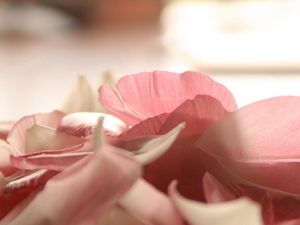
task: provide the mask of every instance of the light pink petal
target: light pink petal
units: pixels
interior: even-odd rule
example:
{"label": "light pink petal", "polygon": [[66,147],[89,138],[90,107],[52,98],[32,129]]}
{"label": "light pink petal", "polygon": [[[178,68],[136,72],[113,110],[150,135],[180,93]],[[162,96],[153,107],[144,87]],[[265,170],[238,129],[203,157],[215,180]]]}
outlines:
{"label": "light pink petal", "polygon": [[26,152],[26,130],[34,126],[34,125],[38,125],[55,129],[58,127],[64,115],[64,114],[58,111],[54,111],[50,113],[41,113],[23,117],[23,118],[16,122],[13,127],[8,136],[7,141],[11,144],[12,148],[13,146],[14,154],[22,154]]}
{"label": "light pink petal", "polygon": [[79,136],[86,136],[92,134],[93,129],[96,127],[98,119],[102,117],[104,118],[104,120],[103,127],[105,132],[111,135],[115,135],[116,136],[122,133],[127,127],[125,123],[119,119],[113,116],[108,114],[102,113],[80,112],[82,113],[73,113],[68,115],[63,118],[59,127],[58,130],[72,135]]}
{"label": "light pink petal", "polygon": [[6,140],[7,137],[15,122],[13,121],[3,121],[1,122],[0,123],[0,139]]}
{"label": "light pink petal", "polygon": [[51,150],[59,150],[67,148],[71,146],[73,146],[80,145],[84,143],[84,139],[82,138],[70,135],[45,127],[39,126],[40,125],[35,125],[27,130],[26,131],[26,146],[25,153],[30,153]]}
{"label": "light pink petal", "polygon": [[173,144],[176,140],[176,139],[182,130],[184,129],[185,125],[184,123],[181,123],[167,133],[154,138],[146,142],[138,151],[134,151],[135,157],[142,165],[145,165],[150,163],[154,161],[164,154]]}
{"label": "light pink petal", "polygon": [[187,100],[184,102],[171,113],[161,128],[160,132],[165,132],[169,130],[177,124],[182,122],[186,122],[186,127],[181,134],[181,136],[186,136],[200,135],[214,122],[222,117],[227,114],[227,112],[222,105],[220,101],[212,97],[204,95],[200,95],[191,100]]}
{"label": "light pink petal", "polygon": [[120,221],[122,221],[122,225],[149,225],[144,223],[133,216],[125,210],[118,206],[116,206],[101,219],[101,221],[95,223],[90,225],[120,225]]}
{"label": "light pink petal", "polygon": [[181,219],[178,215],[176,211],[169,198],[164,194],[160,192],[144,180],[140,179],[134,185],[118,202],[120,206],[133,215],[142,221],[146,224],[173,225],[182,225],[183,223]]}
{"label": "light pink petal", "polygon": [[[16,173],[6,178],[6,183],[4,189],[0,193],[0,224],[8,224],[8,222],[3,222],[7,220],[1,220],[17,206],[23,201],[30,195],[35,192],[41,189],[48,180],[56,174],[56,172],[44,170],[36,170],[34,171],[23,172]],[[15,214],[15,209],[14,212],[10,215]]]}
{"label": "light pink petal", "polygon": [[99,220],[106,212],[112,208],[121,195],[125,193],[133,184],[140,175],[140,170],[138,164],[127,155],[120,150],[111,149],[107,147],[106,149],[101,149],[89,157],[85,158],[67,169],[47,182],[45,187],[15,219],[9,225],[41,225],[46,224],[65,225],[70,224],[77,225]]}
{"label": "light pink petal", "polygon": [[0,139],[0,172],[6,176],[7,176],[15,172],[16,169],[14,168],[13,167],[10,161],[10,156],[12,152],[11,147],[10,145],[3,140]]}
{"label": "light pink petal", "polygon": [[253,201],[243,198],[236,200],[231,201],[224,203],[212,204],[208,204],[187,199],[180,195],[176,190],[176,185],[174,182],[170,187],[170,194],[173,201],[178,210],[184,219],[191,225],[251,225],[263,225],[263,223],[259,205]]}
{"label": "light pink petal", "polygon": [[161,128],[165,122],[169,115],[170,114],[163,114],[150,118],[144,120],[135,125],[131,128],[123,132],[120,136],[121,139],[127,141],[125,140],[130,140],[143,137],[156,135],[162,133],[161,130]]}
{"label": "light pink petal", "polygon": [[189,99],[193,99],[196,95],[208,95],[217,99],[222,103],[226,110],[231,111],[236,110],[236,103],[231,93],[222,85],[212,80],[208,77],[202,74],[194,72],[186,72],[181,74],[159,71],[154,72],[143,73],[122,77],[116,85],[116,89],[104,86],[99,89],[99,99],[102,105],[110,112],[120,118],[128,124],[134,125],[140,121],[165,113],[169,113],[185,101]]}
{"label": "light pink petal", "polygon": [[97,98],[96,94],[84,76],[79,76],[76,83],[68,96],[64,101],[63,105],[59,108],[65,113],[68,114],[76,112],[96,112],[101,110],[100,104],[97,102]]}
{"label": "light pink petal", "polygon": [[233,200],[236,199],[236,195],[234,195],[232,191],[224,184],[220,183],[217,179],[210,174],[208,173],[206,173],[203,178],[203,188],[206,200],[209,203],[216,203]]}
{"label": "light pink petal", "polygon": [[68,152],[54,153],[50,153],[52,152],[32,155],[20,156],[11,156],[11,162],[16,168],[29,170],[40,169],[46,169],[56,171],[62,171],[73,164],[80,160],[88,155],[92,154],[92,152],[82,151],[83,152],[73,151],[66,151]]}
{"label": "light pink petal", "polygon": [[276,97],[251,104],[231,114],[218,122],[210,128],[204,134],[198,141],[197,145],[209,154],[216,158],[230,171],[241,178],[241,182],[245,182],[254,185],[295,195],[300,195],[300,176],[298,172],[300,168],[300,155],[299,151],[300,141],[300,97]]}

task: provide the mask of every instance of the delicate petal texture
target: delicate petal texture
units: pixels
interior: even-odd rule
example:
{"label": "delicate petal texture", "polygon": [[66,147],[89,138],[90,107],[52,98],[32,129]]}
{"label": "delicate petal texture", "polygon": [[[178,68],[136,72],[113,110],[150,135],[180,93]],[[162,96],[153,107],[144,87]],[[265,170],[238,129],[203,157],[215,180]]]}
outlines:
{"label": "delicate petal texture", "polygon": [[11,146],[4,141],[0,139],[0,172],[1,172],[6,176],[14,172],[15,170],[12,166],[9,159],[11,152]]}
{"label": "delicate petal texture", "polygon": [[224,203],[214,204],[207,204],[190,200],[183,197],[176,191],[175,187],[175,183],[173,183],[170,188],[171,197],[182,216],[188,221],[190,225],[250,225],[263,225],[262,219],[261,217],[260,208],[258,204],[245,198],[240,199]]}
{"label": "delicate petal texture", "polygon": [[136,159],[143,165],[151,163],[165,153],[172,145],[181,131],[184,127],[184,123],[182,123],[167,133],[158,137],[154,138],[146,143],[142,148],[137,151],[134,152],[135,156]]}
{"label": "delicate petal texture", "polygon": [[43,191],[39,193],[17,217],[11,221],[10,225],[42,225],[47,224],[64,225],[71,224],[78,225],[98,220],[114,205],[121,195],[131,187],[140,174],[138,164],[129,157],[118,150],[107,148],[96,152],[90,157],[83,159],[60,174],[48,181]]}
{"label": "delicate petal texture", "polygon": [[118,135],[126,129],[127,127],[125,123],[119,119],[111,115],[103,113],[102,113],[80,112],[82,113],[73,113],[68,115],[63,118],[59,127],[58,130],[72,135],[79,136],[85,136],[91,134],[93,129],[96,127],[98,119],[101,117],[104,118],[103,129],[104,127],[105,132],[108,132],[109,134]]}
{"label": "delicate petal texture", "polygon": [[[163,133],[161,131],[161,130],[162,125],[164,124],[169,115],[170,114],[162,114],[157,116],[150,118],[144,120],[135,125],[131,128],[123,132],[120,136],[121,139],[126,140],[130,140],[143,137],[155,135]],[[174,127],[180,123],[180,122],[173,126]]]}
{"label": "delicate petal texture", "polygon": [[121,198],[119,202],[120,206],[142,221],[146,224],[168,225],[181,225],[183,224],[181,219],[178,215],[174,207],[169,199],[166,195],[162,193],[157,190],[144,180],[140,179],[140,180],[136,182],[132,188]]}
{"label": "delicate petal texture", "polygon": [[171,113],[161,128],[159,132],[165,132],[169,130],[177,124],[182,122],[186,122],[186,127],[181,134],[181,136],[187,136],[200,135],[214,122],[222,117],[227,114],[227,112],[222,105],[218,100],[212,97],[204,95],[197,95],[194,99],[185,101]]}
{"label": "delicate petal texture", "polygon": [[189,141],[183,141],[178,140],[178,141],[174,143],[170,150],[168,151],[159,158],[153,162],[144,166],[144,173],[143,173],[145,180],[146,180],[162,192],[167,193],[168,187],[172,180],[176,179],[178,183],[179,190],[186,196],[193,199],[203,201],[204,199],[202,187],[202,178],[205,172],[205,167],[204,169],[201,156],[201,152],[199,149],[191,147]]}
{"label": "delicate petal texture", "polygon": [[7,137],[9,133],[15,122],[11,121],[2,121],[4,122],[0,122],[0,139],[6,140]]}
{"label": "delicate petal texture", "polygon": [[181,104],[188,99],[192,99],[197,95],[208,95],[217,99],[222,103],[226,110],[231,111],[236,110],[236,104],[232,95],[224,86],[199,73],[193,72],[187,72],[180,74],[156,71],[151,73],[142,73],[124,77],[120,79],[116,86],[115,90],[109,87],[104,86],[99,89],[99,100],[106,109],[123,120],[128,124],[133,125],[145,119],[159,115],[163,113],[170,113]]}
{"label": "delicate petal texture", "polygon": [[55,129],[58,127],[64,115],[64,114],[58,111],[54,111],[50,113],[41,113],[29,116],[26,116],[16,122],[9,134],[7,140],[11,145],[13,148],[13,153],[17,155],[20,154],[24,154],[26,151],[26,130],[27,130],[35,125],[38,125]]}
{"label": "delicate petal texture", "polygon": [[40,169],[46,169],[56,171],[62,171],[73,164],[80,160],[88,155],[92,154],[92,152],[82,151],[83,152],[73,151],[69,152],[69,151],[64,152],[64,151],[60,153],[55,153],[51,152],[47,153],[36,154],[24,156],[11,156],[11,162],[16,168],[29,170]]}
{"label": "delicate petal texture", "polygon": [[217,99],[204,95],[197,95],[194,99],[185,101],[180,105],[172,112],[168,114],[162,114],[145,120],[137,124],[130,129],[121,134],[121,138],[126,139],[130,139],[139,137],[166,133],[178,124],[184,122],[186,123],[186,129],[184,129],[180,136],[184,136],[184,137],[196,135],[201,135],[208,127],[208,126],[228,113]]}
{"label": "delicate petal texture", "polygon": [[299,151],[300,141],[300,97],[276,97],[251,104],[227,116],[208,129],[198,141],[197,145],[202,149],[216,158],[229,170],[244,180],[251,184],[295,195],[300,195],[300,176],[299,172],[300,166],[300,155]]}
{"label": "delicate petal texture", "polygon": [[129,213],[125,210],[120,207],[116,206],[101,219],[100,221],[90,225],[120,225],[120,221],[122,221],[122,225],[147,225],[149,224],[145,224],[141,221],[134,217]]}
{"label": "delicate petal texture", "polygon": [[246,196],[257,202],[262,206],[263,216],[266,225],[271,225],[276,224],[280,222],[300,217],[300,200],[291,196],[288,196],[277,194],[259,189],[254,187],[243,185],[238,185],[230,183],[220,181],[213,177],[211,174],[207,173],[204,177],[203,182],[205,195],[207,202],[212,203],[217,203],[227,201]]}
{"label": "delicate petal texture", "polygon": [[221,183],[214,177],[211,174],[207,173],[206,173],[203,178],[203,184],[204,188],[203,188],[205,195],[206,201],[209,203],[216,203],[233,200],[237,197],[224,185],[226,184]]}
{"label": "delicate petal texture", "polygon": [[100,111],[100,106],[97,100],[96,94],[90,86],[88,82],[84,76],[79,76],[77,81],[71,92],[67,98],[65,99],[64,104],[60,108],[64,113],[68,114],[76,112],[86,112],[88,111],[93,112]]}
{"label": "delicate petal texture", "polygon": [[70,135],[45,127],[40,126],[38,125],[34,125],[34,126],[26,130],[26,153],[38,152],[42,151],[51,150],[58,150],[62,149],[67,148],[70,146],[80,145],[84,143],[84,139],[82,138]]}
{"label": "delicate petal texture", "polygon": [[[0,193],[0,224],[8,224],[7,219],[8,221],[12,220],[8,218],[4,220],[1,220],[9,213],[11,213],[9,217],[13,218],[17,211],[21,208],[27,207],[25,203],[23,206],[19,204],[26,199],[32,194],[43,188],[44,184],[52,177],[57,174],[56,172],[44,170],[36,170],[34,171],[30,171],[20,174],[17,173],[9,177],[6,177],[6,185]],[[12,213],[12,209],[14,209]]]}

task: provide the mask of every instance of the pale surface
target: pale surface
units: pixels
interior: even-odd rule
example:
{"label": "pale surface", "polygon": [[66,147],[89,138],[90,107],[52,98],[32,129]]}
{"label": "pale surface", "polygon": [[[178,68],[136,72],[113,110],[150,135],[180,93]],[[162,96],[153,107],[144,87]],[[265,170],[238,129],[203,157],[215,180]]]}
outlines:
{"label": "pale surface", "polygon": [[[105,29],[98,31],[78,31],[50,34],[35,34],[31,36],[21,37],[15,34],[6,34],[0,33],[0,120],[15,119],[30,113],[50,111],[62,105],[63,99],[69,93],[79,74],[85,74],[96,92],[103,71],[110,70],[118,77],[130,73],[135,73],[143,71],[164,70],[179,72],[186,70],[193,70],[197,67],[184,58],[173,55],[165,49],[162,43],[159,28],[149,28],[130,29],[121,28],[117,30]],[[268,74],[223,74],[225,75],[210,72],[213,78],[227,86],[233,93],[240,107],[255,100],[277,95],[300,95],[300,76],[293,74],[272,75]]]}

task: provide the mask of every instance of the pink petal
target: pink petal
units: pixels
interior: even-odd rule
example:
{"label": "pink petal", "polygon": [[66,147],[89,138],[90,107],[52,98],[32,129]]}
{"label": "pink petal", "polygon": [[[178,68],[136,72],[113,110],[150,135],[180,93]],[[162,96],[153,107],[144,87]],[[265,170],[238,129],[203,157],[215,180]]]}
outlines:
{"label": "pink petal", "polygon": [[85,139],[70,135],[51,129],[37,125],[35,125],[27,130],[26,131],[26,148],[25,153],[30,153],[51,150],[59,150],[67,148],[71,146],[73,146],[80,145],[84,143],[84,140]]}
{"label": "pink petal", "polygon": [[84,112],[80,113],[73,113],[68,115],[63,118],[59,127],[58,130],[72,135],[79,136],[86,136],[92,134],[93,129],[96,127],[98,119],[102,117],[104,118],[103,129],[104,127],[105,132],[111,135],[115,135],[116,136],[123,132],[127,127],[125,123],[117,118],[108,114],[102,113],[97,113]]}
{"label": "pink petal", "polygon": [[147,225],[149,224],[145,224],[141,221],[134,217],[129,213],[125,210],[120,207],[116,206],[102,218],[100,222],[95,223],[95,225],[120,225],[120,221],[122,221],[122,225]]}
{"label": "pink petal", "polygon": [[179,194],[176,190],[176,185],[174,182],[170,187],[170,194],[173,201],[178,210],[186,221],[191,225],[215,225],[219,224],[226,225],[263,225],[259,205],[254,202],[244,198],[224,203],[214,204],[207,204],[190,200],[185,198]]}
{"label": "pink petal", "polygon": [[60,174],[51,179],[46,185],[43,191],[38,194],[28,205],[10,224],[13,225],[33,225],[52,224],[59,225],[72,224],[77,225],[99,220],[106,212],[112,208],[121,195],[129,189],[140,175],[139,165],[120,150],[116,150],[111,148],[106,148],[95,152],[93,155],[82,160],[65,170]]}
{"label": "pink petal", "polygon": [[164,154],[153,162],[144,166],[144,178],[150,183],[162,192],[167,193],[168,187],[170,183],[174,179],[178,180],[179,184],[179,189],[184,195],[193,199],[204,201],[202,186],[202,178],[205,172],[203,165],[201,156],[202,155],[200,150],[189,145],[189,141],[184,142],[179,140],[180,141],[175,142],[171,148]]}
{"label": "pink petal", "polygon": [[271,225],[276,224],[285,220],[295,219],[300,217],[300,201],[290,196],[286,196],[264,191],[253,187],[243,185],[239,185],[222,182],[222,183],[211,175],[207,173],[203,178],[205,196],[208,202],[212,202],[215,203],[232,200],[236,198],[244,197],[248,197],[257,202],[262,206],[263,212],[263,217],[266,225]]}
{"label": "pink petal", "polygon": [[299,140],[300,140],[300,97],[276,97],[251,104],[233,113],[219,121],[205,132],[198,142],[198,146],[209,154],[215,157],[230,171],[239,177],[241,182],[295,195],[300,195],[300,176],[298,172],[300,168]]}
{"label": "pink petal", "polygon": [[142,221],[146,224],[173,225],[182,225],[183,223],[177,212],[169,199],[166,195],[162,193],[157,190],[144,180],[140,179],[134,185],[119,201],[120,206],[133,215]]}
{"label": "pink petal", "polygon": [[220,202],[233,200],[237,198],[236,197],[231,190],[227,189],[229,188],[225,186],[225,184],[220,183],[217,179],[210,174],[208,173],[206,173],[203,178],[203,188],[205,195],[206,201],[210,203],[216,203]]}
{"label": "pink petal", "polygon": [[223,104],[226,110],[231,111],[236,110],[236,104],[232,95],[224,86],[199,73],[193,72],[187,72],[180,74],[157,71],[150,73],[142,73],[124,77],[120,79],[116,86],[116,90],[109,87],[104,86],[99,89],[99,99],[102,105],[110,112],[125,121],[127,124],[134,125],[140,121],[152,117],[165,113],[169,113],[186,100],[192,99],[197,95],[208,95],[217,99]]}
{"label": "pink petal", "polygon": [[8,136],[7,140],[12,146],[15,154],[21,154],[26,152],[26,130],[34,126],[34,125],[38,125],[55,129],[59,126],[60,122],[64,115],[64,114],[58,111],[54,111],[50,113],[43,113],[27,116],[24,117],[15,123],[13,127]]}
{"label": "pink petal", "polygon": [[11,146],[7,143],[4,141],[0,139],[0,172],[5,176],[7,176],[15,172],[16,169],[11,165],[10,158],[11,150]]}
{"label": "pink petal", "polygon": [[39,170],[35,171],[31,171],[14,175],[6,178],[6,184],[0,194],[0,224],[6,224],[2,218],[6,216],[9,212],[32,194],[33,193],[41,189],[48,180],[56,174],[56,172],[43,170]]}
{"label": "pink petal", "polygon": [[186,127],[181,134],[181,136],[187,136],[200,135],[214,122],[222,117],[228,113],[223,107],[221,103],[216,99],[212,97],[204,95],[197,95],[194,99],[185,101],[171,113],[161,128],[160,132],[165,132],[169,130],[177,124],[182,122],[186,122]]}
{"label": "pink petal", "polygon": [[80,160],[88,155],[92,154],[92,152],[82,151],[83,152],[73,151],[63,151],[60,153],[56,152],[52,153],[53,152],[30,155],[22,156],[11,156],[11,162],[16,168],[29,170],[40,169],[46,169],[56,171],[62,171],[73,164]]}
{"label": "pink petal", "polygon": [[[120,136],[121,139],[124,140],[130,140],[143,137],[156,135],[162,133],[161,130],[161,128],[166,120],[168,118],[169,114],[163,114],[150,118],[144,120],[135,125],[131,128],[123,132]],[[176,126],[178,123],[175,125]]]}
{"label": "pink petal", "polygon": [[11,121],[3,121],[1,122],[0,123],[0,139],[6,140],[7,137],[15,122]]}
{"label": "pink petal", "polygon": [[185,125],[184,123],[181,123],[167,133],[154,138],[146,142],[145,143],[139,150],[135,151],[134,150],[135,158],[143,165],[145,165],[150,163],[154,161],[167,152],[167,151],[173,144],[181,131],[184,129]]}

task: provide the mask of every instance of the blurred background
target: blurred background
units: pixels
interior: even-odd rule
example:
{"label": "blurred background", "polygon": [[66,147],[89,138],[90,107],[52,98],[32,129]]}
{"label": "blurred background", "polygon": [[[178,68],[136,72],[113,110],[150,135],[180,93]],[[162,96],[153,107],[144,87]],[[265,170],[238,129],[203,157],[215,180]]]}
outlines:
{"label": "blurred background", "polygon": [[117,78],[124,75],[143,71],[164,70],[179,72],[187,70],[202,71],[228,87],[236,97],[239,106],[264,98],[279,95],[300,95],[300,15],[300,0],[149,0],[0,0],[0,120],[11,120],[30,113],[49,111],[61,105],[64,97],[68,94],[78,75],[85,75],[96,90],[99,85],[102,74],[109,70]]}

